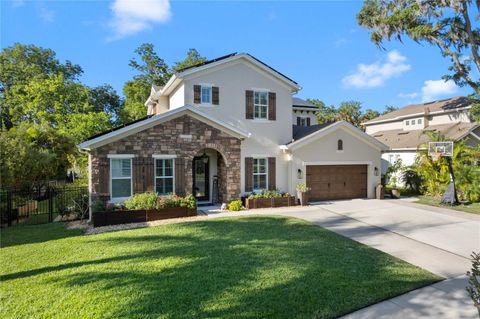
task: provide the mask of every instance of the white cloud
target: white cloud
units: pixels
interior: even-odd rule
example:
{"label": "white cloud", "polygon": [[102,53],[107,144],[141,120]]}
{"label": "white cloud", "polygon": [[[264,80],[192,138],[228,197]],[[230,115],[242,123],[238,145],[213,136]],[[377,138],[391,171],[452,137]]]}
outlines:
{"label": "white cloud", "polygon": [[422,92],[422,102],[426,102],[438,99],[438,98],[453,94],[458,91],[458,86],[451,80],[446,81],[442,80],[428,80],[424,82],[424,85],[421,90]]}
{"label": "white cloud", "polygon": [[112,29],[114,34],[111,40],[116,39],[135,34],[146,29],[150,29],[154,23],[166,23],[171,19],[170,0],[115,0],[111,6],[111,9],[113,16],[109,24]]}
{"label": "white cloud", "polygon": [[49,9],[44,5],[41,5],[38,10],[39,10],[39,16],[42,21],[46,23],[50,23],[54,22],[55,18],[55,12]]}
{"label": "white cloud", "polygon": [[412,99],[417,98],[419,95],[419,93],[415,92],[411,93],[400,93],[399,92],[398,97]]}
{"label": "white cloud", "polygon": [[458,86],[451,80],[446,81],[442,80],[428,80],[423,82],[425,83],[419,92],[405,93],[399,93],[398,97],[409,99],[413,102],[418,102],[418,98],[420,98],[422,102],[428,102],[432,101],[437,100],[444,97],[455,94],[458,90]]}
{"label": "white cloud", "polygon": [[370,88],[382,86],[391,78],[396,77],[411,69],[409,64],[405,63],[406,57],[400,54],[397,50],[388,52],[386,59],[378,61],[372,64],[359,64],[355,73],[345,76],[342,80],[343,84],[348,87],[363,88]]}

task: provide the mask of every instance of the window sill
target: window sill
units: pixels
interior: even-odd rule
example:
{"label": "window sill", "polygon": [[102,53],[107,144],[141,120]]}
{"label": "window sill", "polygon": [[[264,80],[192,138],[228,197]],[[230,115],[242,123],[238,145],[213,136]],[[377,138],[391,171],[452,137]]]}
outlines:
{"label": "window sill", "polygon": [[117,198],[111,198],[108,202],[108,203],[115,204],[122,203],[128,199],[129,198],[131,197],[119,197]]}
{"label": "window sill", "polygon": [[273,122],[272,120],[264,119],[255,119],[255,117],[252,121],[252,122],[259,123],[269,123]]}
{"label": "window sill", "polygon": [[196,106],[201,107],[213,107],[218,106],[211,103],[201,103],[199,104],[195,104]]}

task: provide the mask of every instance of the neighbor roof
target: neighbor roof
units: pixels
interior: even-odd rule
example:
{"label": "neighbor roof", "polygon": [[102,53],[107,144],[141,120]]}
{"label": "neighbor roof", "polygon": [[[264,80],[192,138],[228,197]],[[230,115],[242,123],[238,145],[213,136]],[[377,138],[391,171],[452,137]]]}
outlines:
{"label": "neighbor roof", "polygon": [[416,149],[417,147],[430,141],[428,135],[423,132],[433,131],[445,136],[449,140],[457,141],[467,136],[472,131],[480,125],[476,123],[471,123],[459,122],[449,124],[433,125],[428,127],[423,130],[414,130],[406,131],[401,129],[384,131],[380,131],[372,134],[376,139],[387,145],[392,149]]}
{"label": "neighbor roof", "polygon": [[329,122],[331,123],[326,123],[308,126],[305,126],[293,125],[293,140],[297,140],[302,138],[313,133],[330,125],[334,123],[335,122]]}
{"label": "neighbor roof", "polygon": [[309,108],[318,109],[318,107],[311,103],[307,101],[297,97],[292,97],[292,106],[294,107]]}
{"label": "neighbor roof", "polygon": [[423,115],[427,113],[439,112],[444,111],[453,110],[470,106],[478,101],[474,99],[466,97],[455,97],[447,99],[439,100],[425,103],[408,105],[399,109],[380,116],[366,122],[363,124],[373,124],[378,122],[389,121],[407,117],[411,115]]}

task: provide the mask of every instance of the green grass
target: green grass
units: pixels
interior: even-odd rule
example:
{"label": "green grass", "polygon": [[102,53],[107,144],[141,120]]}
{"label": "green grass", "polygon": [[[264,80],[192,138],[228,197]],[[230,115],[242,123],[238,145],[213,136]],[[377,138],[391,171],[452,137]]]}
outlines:
{"label": "green grass", "polygon": [[77,229],[66,229],[63,223],[48,223],[50,224],[38,225],[19,225],[0,229],[0,247],[6,247],[25,244],[42,242],[64,238],[72,236],[77,236],[82,234],[82,231]]}
{"label": "green grass", "polygon": [[299,219],[267,216],[235,217],[108,233],[92,236],[79,236],[2,248],[0,266],[1,281],[0,318],[289,318],[332,318],[428,284],[440,280],[437,276],[376,250]]}
{"label": "green grass", "polygon": [[426,196],[420,196],[416,202],[414,203],[416,203],[433,206],[438,207],[442,207],[451,209],[464,212],[476,214],[480,214],[480,203],[473,203],[465,205],[461,204],[462,205],[452,206],[448,205],[448,206],[440,204],[440,199]]}

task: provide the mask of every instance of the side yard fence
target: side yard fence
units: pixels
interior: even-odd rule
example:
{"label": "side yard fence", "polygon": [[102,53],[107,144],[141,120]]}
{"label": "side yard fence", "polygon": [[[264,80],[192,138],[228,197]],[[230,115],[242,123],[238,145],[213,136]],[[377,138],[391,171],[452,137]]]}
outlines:
{"label": "side yard fence", "polygon": [[46,186],[17,188],[0,189],[0,226],[4,227],[27,224],[37,224],[48,223],[59,220],[63,220],[84,219],[88,214],[88,187],[82,187],[58,186],[44,185]]}

